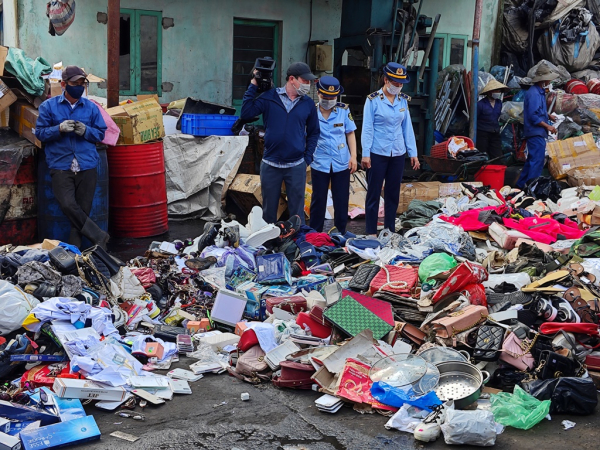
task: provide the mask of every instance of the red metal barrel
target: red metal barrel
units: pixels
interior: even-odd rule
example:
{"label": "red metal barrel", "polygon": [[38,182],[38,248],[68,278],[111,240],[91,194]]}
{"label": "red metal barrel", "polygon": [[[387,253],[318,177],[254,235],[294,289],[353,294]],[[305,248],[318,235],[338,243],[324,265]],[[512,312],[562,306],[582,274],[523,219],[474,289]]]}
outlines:
{"label": "red metal barrel", "polygon": [[168,218],[164,155],[162,141],[144,144],[109,147],[107,152],[109,169],[109,219],[111,234],[116,237],[124,237],[137,238],[153,236],[165,233],[168,229]]}
{"label": "red metal barrel", "polygon": [[15,175],[15,166],[18,161],[14,161],[13,167],[9,164],[1,164],[2,169],[0,175],[0,195],[3,203],[8,202],[0,208],[2,214],[8,206],[6,213],[0,225],[0,245],[10,244],[17,245],[28,245],[36,242],[37,234],[37,174],[35,156],[31,155],[22,159]]}
{"label": "red metal barrel", "polygon": [[590,79],[587,83],[587,87],[590,93],[599,94],[600,92],[600,80],[597,78],[592,78],[594,79]]}

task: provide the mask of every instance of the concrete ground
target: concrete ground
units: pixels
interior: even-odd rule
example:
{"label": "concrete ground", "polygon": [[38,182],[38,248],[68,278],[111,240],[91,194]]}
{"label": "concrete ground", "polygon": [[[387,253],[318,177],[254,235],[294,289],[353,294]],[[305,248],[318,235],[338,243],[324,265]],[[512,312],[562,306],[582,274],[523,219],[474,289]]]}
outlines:
{"label": "concrete ground", "polygon": [[[121,417],[86,404],[87,413],[94,416],[102,433],[102,440],[71,447],[80,449],[143,450],[191,449],[230,450],[331,450],[439,449],[447,447],[442,438],[432,444],[421,444],[408,433],[386,430],[384,426],[388,419],[378,414],[360,414],[347,407],[332,415],[319,412],[313,403],[321,394],[311,391],[299,391],[277,388],[269,383],[255,387],[226,375],[207,374],[203,379],[191,384],[193,395],[176,395],[174,399],[163,405],[146,407],[143,411],[138,407],[136,411],[143,412],[147,419],[143,422]],[[597,449],[600,441],[600,414],[589,416],[554,416],[551,421],[545,420],[527,432],[509,427],[497,440],[496,448],[509,450],[570,449]],[[159,237],[143,239],[114,239],[108,249],[124,259],[143,254],[152,240],[170,240],[196,236],[202,228],[202,221],[171,222],[169,233]],[[140,437],[134,444],[109,435],[116,430]],[[354,221],[349,226],[350,231],[363,232],[364,221]],[[565,431],[560,422],[565,419],[577,422],[575,428]],[[193,361],[182,357],[182,361],[172,367],[186,368]],[[250,401],[242,402],[239,395],[245,392],[250,393]]]}

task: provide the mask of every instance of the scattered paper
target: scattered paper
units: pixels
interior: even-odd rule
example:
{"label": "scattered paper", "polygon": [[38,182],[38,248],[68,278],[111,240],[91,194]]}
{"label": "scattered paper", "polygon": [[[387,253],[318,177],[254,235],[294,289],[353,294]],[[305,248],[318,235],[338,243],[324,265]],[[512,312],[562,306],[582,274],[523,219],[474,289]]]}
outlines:
{"label": "scattered paper", "polygon": [[118,431],[116,431],[110,434],[110,435],[118,438],[126,440],[130,442],[134,442],[138,440],[140,438],[133,435],[126,433]]}
{"label": "scattered paper", "polygon": [[576,423],[568,420],[563,420],[561,423],[564,427],[565,430],[567,430],[571,428],[575,427]]}

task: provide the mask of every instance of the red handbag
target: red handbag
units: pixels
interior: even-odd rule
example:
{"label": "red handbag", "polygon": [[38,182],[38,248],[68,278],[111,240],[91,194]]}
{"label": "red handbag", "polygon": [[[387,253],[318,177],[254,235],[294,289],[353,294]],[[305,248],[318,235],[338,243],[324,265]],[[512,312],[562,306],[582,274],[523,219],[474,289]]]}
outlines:
{"label": "red handbag", "polygon": [[310,364],[305,364],[289,361],[282,361],[280,364],[281,368],[280,375],[273,377],[273,384],[279,387],[285,387],[299,389],[312,389],[313,380],[310,378],[314,375],[315,371],[314,367]]}
{"label": "red handbag", "polygon": [[131,272],[136,276],[141,283],[144,288],[147,288],[156,283],[156,276],[152,268],[130,268]]}
{"label": "red handbag", "polygon": [[369,295],[372,296],[375,292],[382,291],[387,291],[399,295],[410,295],[411,292],[416,285],[418,280],[418,269],[410,266],[399,266],[387,265],[382,268],[373,279],[370,284]]}
{"label": "red handbag", "polygon": [[546,322],[541,324],[539,330],[541,334],[548,335],[552,335],[557,333],[563,330],[567,332],[578,334],[584,334],[594,336],[599,336],[599,330],[598,325],[591,323],[566,323],[550,322]]}
{"label": "red handbag", "polygon": [[318,306],[313,306],[309,313],[303,312],[299,313],[296,319],[296,323],[304,329],[305,329],[305,324],[309,328],[313,336],[324,339],[330,336],[332,332],[332,326],[327,322],[323,316],[323,309]]}
{"label": "red handbag", "polygon": [[254,330],[250,329],[246,329],[242,334],[240,339],[237,344],[238,349],[243,352],[245,352],[259,343],[257,336]]}
{"label": "red handbag", "polygon": [[267,311],[271,314],[273,313],[273,308],[277,307],[285,311],[287,311],[295,315],[299,313],[304,311],[308,311],[307,301],[305,297],[301,296],[291,296],[287,297],[271,297],[266,299],[266,307]]}
{"label": "red handbag", "polygon": [[488,272],[479,264],[465,261],[453,270],[446,281],[441,285],[432,298],[432,302],[434,304],[453,293],[461,292],[466,286],[473,284],[479,284],[488,279]]}
{"label": "red handbag", "polygon": [[461,290],[461,294],[465,295],[471,305],[488,306],[487,299],[485,291],[485,287],[481,284],[471,284],[466,286]]}

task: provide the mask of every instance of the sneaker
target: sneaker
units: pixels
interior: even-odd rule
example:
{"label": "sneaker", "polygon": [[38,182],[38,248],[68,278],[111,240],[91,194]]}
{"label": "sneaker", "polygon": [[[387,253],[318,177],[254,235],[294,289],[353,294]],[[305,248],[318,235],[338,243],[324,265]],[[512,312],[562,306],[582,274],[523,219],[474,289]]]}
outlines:
{"label": "sneaker", "polygon": [[250,234],[255,233],[261,230],[268,225],[266,221],[264,221],[263,216],[263,209],[259,206],[254,206],[248,216],[248,223],[247,227],[250,232]]}
{"label": "sneaker", "polygon": [[207,222],[204,227],[204,231],[202,235],[198,241],[198,247],[197,249],[198,253],[202,252],[207,246],[215,245],[215,240],[217,237],[221,224],[216,223]]}
{"label": "sneaker", "polygon": [[553,300],[553,304],[556,308],[558,312],[556,317],[557,321],[565,323],[580,323],[581,321],[579,316],[568,301],[562,298],[556,297]]}
{"label": "sneaker", "polygon": [[239,226],[235,225],[229,226],[224,228],[223,232],[223,236],[228,242],[230,247],[236,248],[239,247],[240,233]]}
{"label": "sneaker", "polygon": [[290,220],[277,222],[275,225],[280,229],[280,235],[278,239],[278,243],[281,244],[285,239],[292,238],[296,235],[302,224],[301,219],[298,215],[294,215],[288,219]]}
{"label": "sneaker", "polygon": [[201,271],[209,268],[217,262],[217,258],[213,256],[209,256],[205,258],[192,258],[185,261],[185,265],[189,268]]}
{"label": "sneaker", "polygon": [[537,303],[535,307],[535,311],[537,315],[543,317],[545,321],[551,322],[556,318],[558,313],[557,309],[553,306],[551,302],[545,299],[540,298]]}
{"label": "sneaker", "polygon": [[417,426],[414,432],[414,438],[420,441],[427,442],[435,441],[439,436],[441,432],[441,425],[445,422],[446,414],[449,409],[454,409],[454,400],[449,400],[444,403],[435,407],[433,411]]}
{"label": "sneaker", "polygon": [[266,224],[264,227],[257,231],[252,233],[246,240],[246,244],[252,247],[257,247],[262,245],[266,242],[279,237],[281,232],[280,228],[273,224]]}
{"label": "sneaker", "polygon": [[221,221],[222,228],[232,227],[233,226],[237,226],[239,231],[240,239],[244,239],[248,238],[251,233],[250,232],[248,228],[240,223],[234,220],[227,222],[226,223],[225,219]]}
{"label": "sneaker", "polygon": [[303,269],[299,263],[295,261],[294,261],[291,266],[291,276],[295,278],[298,278],[302,276]]}

